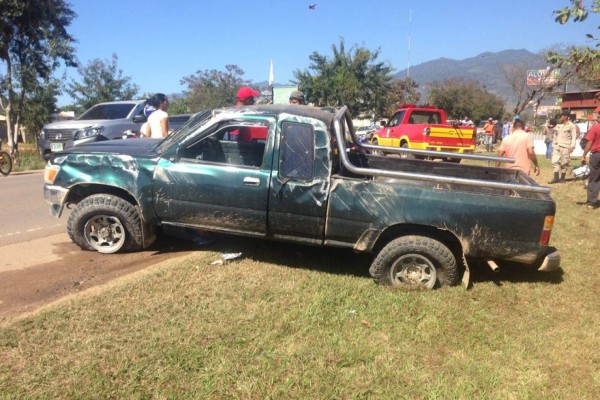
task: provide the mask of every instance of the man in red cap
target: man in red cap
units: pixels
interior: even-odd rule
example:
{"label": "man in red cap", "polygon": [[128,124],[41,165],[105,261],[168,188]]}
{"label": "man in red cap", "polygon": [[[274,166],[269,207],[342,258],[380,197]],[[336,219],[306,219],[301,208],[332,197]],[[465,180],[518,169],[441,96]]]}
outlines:
{"label": "man in red cap", "polygon": [[238,90],[237,95],[237,101],[236,106],[249,105],[253,105],[255,102],[255,97],[259,95],[259,92],[254,90],[247,86],[243,86]]}

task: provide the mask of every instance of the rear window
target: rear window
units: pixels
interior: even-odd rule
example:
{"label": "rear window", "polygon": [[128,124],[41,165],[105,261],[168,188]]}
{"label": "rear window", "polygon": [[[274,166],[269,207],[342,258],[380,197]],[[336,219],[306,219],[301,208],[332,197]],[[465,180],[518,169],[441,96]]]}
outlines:
{"label": "rear window", "polygon": [[441,117],[440,113],[436,112],[424,111],[413,111],[411,114],[409,123],[414,124],[441,124]]}
{"label": "rear window", "polygon": [[105,104],[97,105],[88,110],[84,113],[77,119],[81,120],[106,120],[123,119],[127,117],[136,104],[125,103],[123,104]]}

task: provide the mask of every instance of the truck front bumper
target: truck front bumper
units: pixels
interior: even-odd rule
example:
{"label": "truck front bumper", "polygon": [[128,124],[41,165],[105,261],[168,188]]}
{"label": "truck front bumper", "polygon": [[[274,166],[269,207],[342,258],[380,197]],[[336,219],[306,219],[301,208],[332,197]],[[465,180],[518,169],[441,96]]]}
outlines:
{"label": "truck front bumper", "polygon": [[67,195],[69,190],[63,187],[46,184],[44,186],[44,198],[50,206],[50,214],[57,218],[61,216],[64,205],[64,201]]}
{"label": "truck front bumper", "polygon": [[547,254],[543,260],[541,265],[538,269],[538,271],[543,271],[545,272],[550,271],[554,271],[560,267],[560,255],[557,249],[553,247],[548,247]]}

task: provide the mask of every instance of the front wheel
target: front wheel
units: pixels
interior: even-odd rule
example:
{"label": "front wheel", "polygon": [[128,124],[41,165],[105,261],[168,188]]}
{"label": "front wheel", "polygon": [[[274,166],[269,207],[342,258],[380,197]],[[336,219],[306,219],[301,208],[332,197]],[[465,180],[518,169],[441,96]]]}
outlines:
{"label": "front wheel", "polygon": [[383,285],[396,286],[405,286],[415,288],[433,289],[436,285],[447,286],[456,285],[459,281],[459,270],[455,256],[447,246],[436,240],[422,236],[406,236],[395,239],[386,245],[377,256],[371,265],[370,272],[376,282]]}
{"label": "front wheel", "polygon": [[[400,153],[400,158],[410,159],[414,159],[415,157],[415,155],[408,153]],[[410,148],[409,147],[408,143],[404,142],[406,143],[402,143],[401,147],[406,149]]]}
{"label": "front wheel", "polygon": [[122,250],[132,251],[141,249],[150,245],[148,240],[144,241],[144,232],[141,219],[135,207],[128,202],[116,196],[104,194],[96,194],[86,198],[77,205],[69,217],[67,224],[67,230],[71,240],[84,250],[93,250],[103,253],[115,253]]}
{"label": "front wheel", "polygon": [[[379,150],[375,150],[371,149],[371,154],[373,155],[380,156],[384,156],[386,155],[383,151]],[[379,144],[377,139],[375,139],[372,143],[373,145],[378,146]]]}
{"label": "front wheel", "polygon": [[13,162],[12,164],[12,159],[8,153],[6,152],[0,152],[0,173],[5,176],[9,174],[12,170]]}

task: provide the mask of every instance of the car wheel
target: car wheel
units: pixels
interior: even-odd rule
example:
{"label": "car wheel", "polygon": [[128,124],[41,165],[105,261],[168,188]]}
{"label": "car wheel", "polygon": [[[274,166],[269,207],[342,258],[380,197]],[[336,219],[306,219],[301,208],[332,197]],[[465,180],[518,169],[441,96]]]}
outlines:
{"label": "car wheel", "polygon": [[67,224],[67,230],[71,240],[84,250],[93,250],[103,253],[115,253],[122,250],[138,250],[149,245],[148,240],[144,243],[142,224],[139,214],[134,206],[128,202],[116,196],[104,194],[98,194],[87,197],[76,206],[69,218]]}
{"label": "car wheel", "polygon": [[376,257],[371,266],[370,273],[377,283],[390,286],[403,286],[418,288],[432,289],[437,286],[447,286],[456,285],[459,281],[459,270],[455,256],[448,247],[436,240],[422,236],[405,236],[396,239],[387,244]]}
{"label": "car wheel", "polygon": [[[383,151],[379,150],[375,150],[371,149],[371,154],[373,155],[380,156],[384,156],[386,155]],[[376,138],[372,143],[373,145],[378,146],[378,141]]]}

